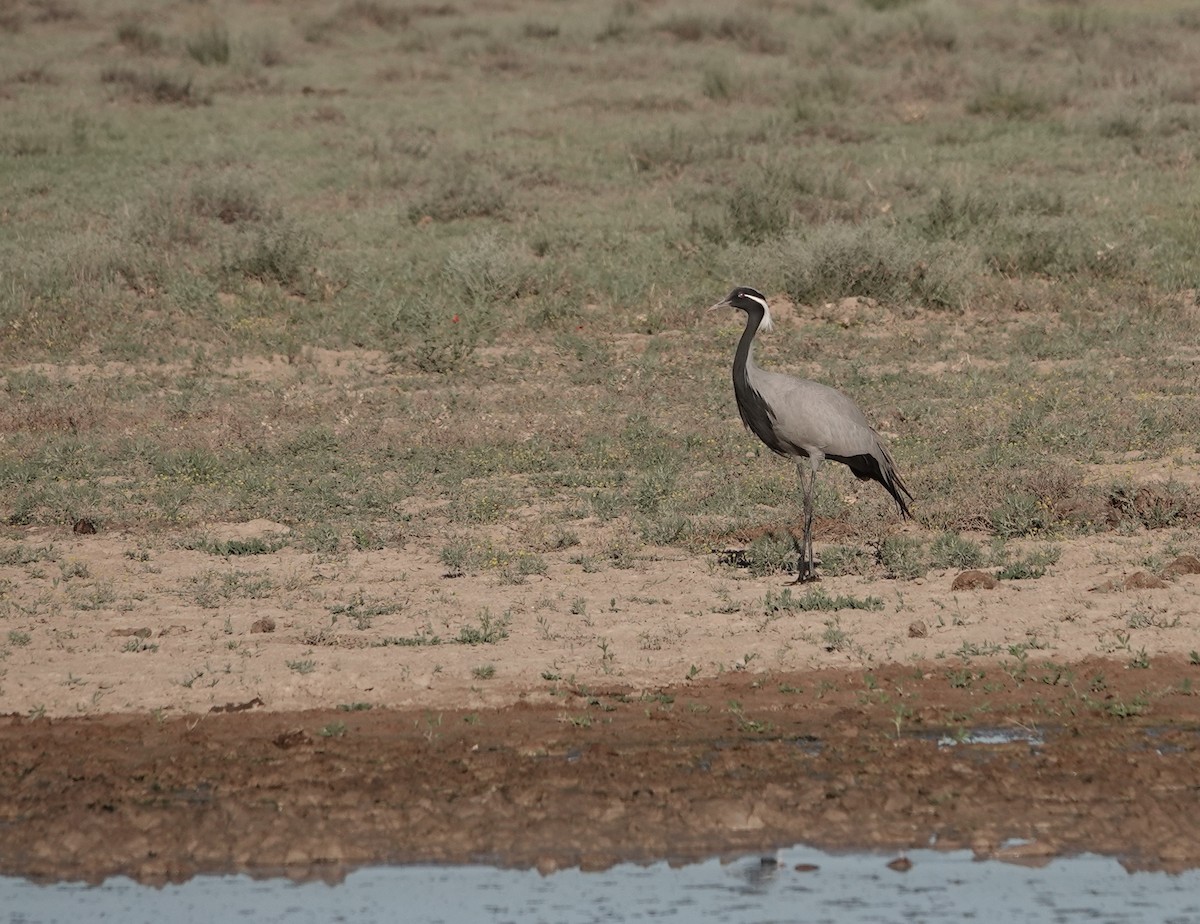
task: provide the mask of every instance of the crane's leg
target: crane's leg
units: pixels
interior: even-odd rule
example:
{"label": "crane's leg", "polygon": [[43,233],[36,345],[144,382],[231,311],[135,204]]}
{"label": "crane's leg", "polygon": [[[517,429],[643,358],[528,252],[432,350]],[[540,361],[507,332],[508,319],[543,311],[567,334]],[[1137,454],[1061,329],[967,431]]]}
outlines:
{"label": "crane's leg", "polygon": [[797,544],[798,559],[796,584],[815,579],[815,566],[812,543],[812,531],[814,511],[814,497],[817,468],[806,461],[797,463],[797,471],[800,483],[803,501],[804,532],[802,541]]}

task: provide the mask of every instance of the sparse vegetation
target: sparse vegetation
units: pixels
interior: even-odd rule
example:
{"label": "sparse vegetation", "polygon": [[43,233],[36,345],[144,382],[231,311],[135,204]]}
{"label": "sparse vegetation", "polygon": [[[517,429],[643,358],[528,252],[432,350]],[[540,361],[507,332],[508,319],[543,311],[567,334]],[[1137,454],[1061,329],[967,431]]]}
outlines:
{"label": "sparse vegetation", "polygon": [[495,644],[508,637],[508,627],[511,617],[507,615],[499,618],[493,616],[488,609],[484,608],[477,615],[478,626],[463,626],[455,640],[459,643],[468,645]]}
{"label": "sparse vegetation", "polygon": [[830,611],[843,609],[878,610],[884,608],[882,599],[872,596],[861,598],[848,595],[831,596],[821,588],[814,588],[807,591],[801,596],[796,597],[788,587],[776,594],[768,591],[763,601],[764,612],[769,617],[775,617],[791,612]]}
{"label": "sparse vegetation", "polygon": [[[498,644],[545,597],[542,641],[604,631],[630,662],[638,652],[604,622],[655,558],[714,561],[713,581],[736,589],[684,607],[753,624],[788,613],[905,607],[906,582],[939,569],[987,568],[1006,581],[1056,576],[1057,548],[1083,535],[1152,532],[1194,552],[1200,509],[1193,483],[1169,477],[1193,459],[1199,427],[1196,201],[1183,177],[1200,140],[1192,73],[1200,31],[1152,4],[1111,15],[1090,8],[840,0],[717,11],[703,4],[453,4],[453,10],[384,2],[127,7],[103,0],[93,5],[27,3],[0,10],[4,51],[0,155],[20,235],[0,236],[0,526],[0,615],[14,630],[67,651],[72,623],[141,607],[127,580],[76,550],[76,522],[137,538],[138,551],[118,563],[146,579],[183,558],[199,569],[166,590],[237,659],[257,642],[247,612],[266,599],[290,639],[336,627],[337,642],[396,646],[395,658],[435,656],[437,644]],[[887,440],[918,500],[902,535],[887,495],[829,464],[816,497],[822,575],[846,583],[779,591],[770,581],[795,570],[799,502],[794,473],[740,431],[727,377],[739,320],[702,312],[737,280],[768,292],[779,324],[758,346],[762,364],[820,378],[852,394]],[[419,575],[440,560],[439,598],[399,588],[405,568]],[[1156,628],[1156,616],[1105,601],[1123,631]],[[920,613],[932,633],[971,615],[946,598],[944,613]],[[1024,550],[1019,557],[988,555],[994,537]],[[743,570],[714,562],[732,547]],[[1052,41],[1070,53],[1027,55]],[[223,524],[278,523],[230,533]]]}
{"label": "sparse vegetation", "polygon": [[886,575],[891,578],[905,580],[924,576],[928,567],[925,554],[924,543],[918,538],[906,536],[890,536],[884,540],[880,547],[879,558]]}
{"label": "sparse vegetation", "polygon": [[1044,547],[1033,550],[1024,556],[1001,567],[996,574],[997,578],[1004,580],[1035,579],[1045,575],[1049,567],[1057,563],[1061,555],[1061,549],[1054,545]]}

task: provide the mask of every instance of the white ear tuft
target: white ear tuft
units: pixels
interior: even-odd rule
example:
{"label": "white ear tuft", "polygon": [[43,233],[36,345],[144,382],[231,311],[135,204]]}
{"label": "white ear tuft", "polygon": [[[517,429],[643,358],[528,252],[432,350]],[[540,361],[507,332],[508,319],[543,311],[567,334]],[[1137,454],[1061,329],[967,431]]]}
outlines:
{"label": "white ear tuft", "polygon": [[752,300],[762,305],[764,313],[763,317],[758,329],[760,331],[772,331],[773,325],[769,307],[765,299],[756,296],[743,293],[744,297]]}

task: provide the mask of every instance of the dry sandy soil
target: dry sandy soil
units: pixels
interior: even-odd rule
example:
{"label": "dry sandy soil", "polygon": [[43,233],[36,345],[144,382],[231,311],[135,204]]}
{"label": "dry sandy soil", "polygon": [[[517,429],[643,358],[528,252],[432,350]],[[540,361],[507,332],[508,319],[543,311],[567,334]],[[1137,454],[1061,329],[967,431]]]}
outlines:
{"label": "dry sandy soil", "polygon": [[[902,583],[841,576],[820,581],[829,595],[879,596],[881,610],[768,614],[762,600],[785,589],[785,577],[754,578],[708,559],[666,549],[633,567],[590,574],[553,552],[548,573],[507,585],[490,576],[449,578],[428,543],[323,557],[292,550],[228,559],[182,548],[168,537],[63,532],[23,533],[26,549],[54,543],[59,562],[80,562],[87,579],[63,580],[57,563],[39,580],[36,563],[4,567],[9,638],[0,698],[1,873],[95,879],[121,872],[152,883],[227,869],[336,877],[358,864],[426,860],[557,866],[759,850],[800,840],[824,846],[969,846],[984,854],[1030,861],[1081,849],[1115,853],[1135,864],[1176,869],[1200,864],[1200,728],[1194,695],[1200,679],[1200,577],[1179,566],[1162,581],[1131,577],[1129,564],[1159,551],[1165,537],[1146,532],[1063,540],[1061,561],[1043,578],[954,591],[952,571]],[[456,640],[484,629],[483,606],[508,635],[472,645]],[[276,589],[266,600],[219,592],[269,577]],[[210,536],[262,536],[272,525],[210,525]],[[972,729],[1001,730],[1009,740],[972,743]]]}

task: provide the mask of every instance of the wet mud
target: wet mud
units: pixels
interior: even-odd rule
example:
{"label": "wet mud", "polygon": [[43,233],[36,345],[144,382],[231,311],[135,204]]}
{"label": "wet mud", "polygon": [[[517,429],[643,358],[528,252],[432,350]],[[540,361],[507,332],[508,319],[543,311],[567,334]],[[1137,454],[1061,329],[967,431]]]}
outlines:
{"label": "wet mud", "polygon": [[1200,684],[1200,665],[1164,658],[1144,670],[1111,660],[969,669],[926,664],[797,674],[737,672],[648,694],[550,684],[507,709],[265,712],[254,702],[183,718],[128,715],[63,718],[0,717],[0,874],[94,881],[119,873],[150,884],[184,880],[196,874],[236,872],[336,880],[358,865],[418,862],[483,862],[548,871],[572,865],[598,869],[620,861],[689,860],[757,851],[802,842],[825,848],[971,848],[980,856],[1034,863],[1083,850],[1118,855],[1131,868],[1183,869],[1200,865],[1200,716],[1192,687]]}

